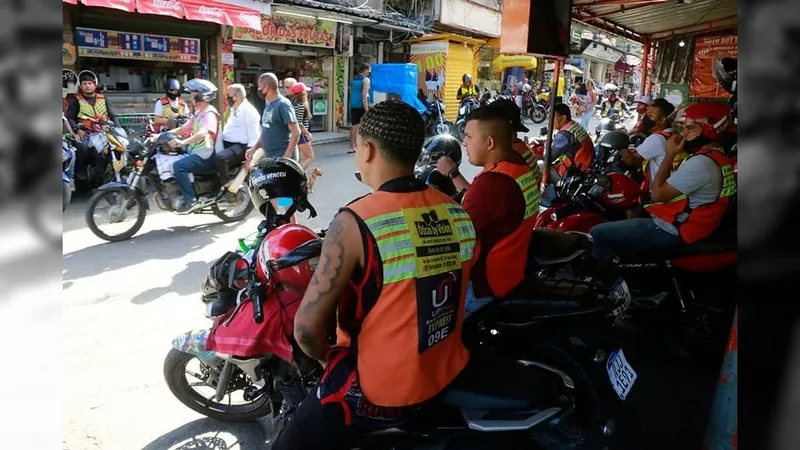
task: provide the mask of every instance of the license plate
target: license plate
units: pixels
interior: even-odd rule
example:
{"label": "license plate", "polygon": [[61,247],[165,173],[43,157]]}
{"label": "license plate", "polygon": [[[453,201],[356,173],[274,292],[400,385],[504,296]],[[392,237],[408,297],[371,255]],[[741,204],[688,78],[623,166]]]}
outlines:
{"label": "license plate", "polygon": [[623,352],[620,348],[612,352],[607,361],[607,371],[612,386],[620,399],[624,401],[630,392],[637,378],[636,373],[626,360]]}
{"label": "license plate", "polygon": [[464,115],[466,111],[466,107],[461,107],[459,113],[462,115]]}
{"label": "license plate", "polygon": [[612,313],[615,317],[625,312],[630,305],[632,301],[632,296],[628,286],[624,279],[619,278],[611,288],[611,294],[617,298],[622,300],[622,304],[618,307],[614,309]]}

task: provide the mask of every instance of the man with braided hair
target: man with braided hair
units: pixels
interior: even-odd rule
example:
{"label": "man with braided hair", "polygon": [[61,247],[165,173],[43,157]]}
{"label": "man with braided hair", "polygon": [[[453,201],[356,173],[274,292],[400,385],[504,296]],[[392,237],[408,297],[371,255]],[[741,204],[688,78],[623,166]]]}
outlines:
{"label": "man with braided hair", "polygon": [[[413,171],[424,140],[424,122],[416,110],[402,102],[390,101],[379,103],[364,114],[357,134],[355,160],[363,181],[375,191],[352,202],[335,217],[326,235],[318,264],[295,318],[294,335],[300,348],[326,368],[321,382],[285,421],[272,446],[273,450],[296,449],[337,449],[368,432],[400,426],[410,413],[442,391],[465,367],[470,356],[461,341],[465,296],[477,245],[474,227],[466,212],[453,199],[415,179]],[[326,331],[333,316],[337,322],[337,344],[330,346]]]}

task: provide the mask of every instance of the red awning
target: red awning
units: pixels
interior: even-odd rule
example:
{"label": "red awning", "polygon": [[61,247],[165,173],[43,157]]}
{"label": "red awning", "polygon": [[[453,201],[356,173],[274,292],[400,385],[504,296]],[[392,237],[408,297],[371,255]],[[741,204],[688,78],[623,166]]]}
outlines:
{"label": "red awning", "polygon": [[128,12],[135,12],[135,0],[81,0],[81,3],[87,6],[111,8]]}
{"label": "red awning", "polygon": [[78,4],[78,0],[61,0],[65,3],[76,5]]}
{"label": "red awning", "polygon": [[[182,3],[177,0],[137,0],[137,10],[141,13],[167,16],[181,19],[186,16]],[[85,3],[87,0],[81,0]]]}
{"label": "red awning", "polygon": [[261,15],[260,11],[220,2],[219,1],[197,0],[180,0],[184,7],[187,19],[192,20],[211,22],[223,25],[251,28],[261,30]]}

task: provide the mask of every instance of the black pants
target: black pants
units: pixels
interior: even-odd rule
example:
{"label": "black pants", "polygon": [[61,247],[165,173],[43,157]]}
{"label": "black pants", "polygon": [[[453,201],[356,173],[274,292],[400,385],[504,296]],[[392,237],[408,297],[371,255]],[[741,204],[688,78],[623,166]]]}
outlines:
{"label": "black pants", "polygon": [[79,174],[83,177],[85,175],[87,166],[92,160],[89,147],[89,142],[88,137],[82,141],[76,141],[74,145],[75,147],[75,165],[74,169],[76,175]]}
{"label": "black pants", "polygon": [[230,178],[228,174],[230,167],[241,163],[244,159],[244,154],[247,149],[247,144],[234,143],[223,141],[223,150],[215,154],[215,163],[220,179],[221,184],[225,184],[229,182]]}
{"label": "black pants", "polygon": [[403,424],[418,407],[381,407],[373,405],[366,400],[361,391],[356,373],[356,362],[355,357],[342,353],[332,359],[320,383],[297,408],[293,416],[287,417],[272,446],[272,450],[333,450],[342,448],[364,434],[374,431],[392,428]]}

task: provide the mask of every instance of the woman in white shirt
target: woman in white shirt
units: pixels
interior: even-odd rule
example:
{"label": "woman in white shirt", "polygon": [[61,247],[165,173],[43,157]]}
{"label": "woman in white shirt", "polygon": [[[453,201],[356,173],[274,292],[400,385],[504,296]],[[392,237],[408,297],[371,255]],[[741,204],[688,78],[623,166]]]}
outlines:
{"label": "woman in white shirt", "polygon": [[232,84],[227,91],[227,100],[229,109],[222,133],[221,149],[218,144],[215,159],[216,166],[223,186],[231,180],[228,173],[230,167],[241,163],[244,159],[245,151],[255,145],[261,137],[261,119],[257,110],[246,98],[246,90],[242,84]]}

